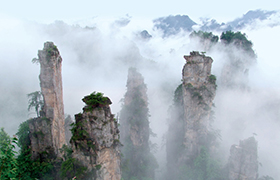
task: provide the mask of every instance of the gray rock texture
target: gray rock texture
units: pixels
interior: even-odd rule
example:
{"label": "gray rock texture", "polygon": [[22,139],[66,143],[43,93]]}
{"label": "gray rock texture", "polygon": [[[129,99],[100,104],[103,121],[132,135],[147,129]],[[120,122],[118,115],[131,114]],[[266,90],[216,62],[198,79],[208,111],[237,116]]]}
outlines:
{"label": "gray rock texture", "polygon": [[192,52],[190,56],[184,56],[187,62],[183,69],[183,89],[182,87],[184,110],[184,121],[185,119],[184,128],[184,139],[185,137],[184,144],[186,148],[185,156],[187,159],[198,154],[201,147],[205,145],[208,141],[208,136],[210,125],[211,119],[210,121],[211,110],[216,89],[215,78],[211,73],[211,67],[213,61],[211,57],[204,56],[196,52]]}
{"label": "gray rock texture", "polygon": [[40,74],[39,78],[40,80],[41,92],[43,96],[44,105],[41,113],[40,114],[40,118],[36,118],[31,121],[30,122],[29,126],[31,134],[31,141],[32,157],[37,158],[39,154],[44,154],[47,152],[53,158],[58,157],[62,157],[59,150],[66,143],[65,139],[64,126],[64,107],[63,103],[62,80],[62,72],[61,74],[62,59],[56,46],[51,42],[45,42],[43,50],[38,51],[39,60],[40,66]]}
{"label": "gray rock texture", "polygon": [[87,167],[87,173],[91,172],[93,175],[88,179],[101,180],[120,180],[121,178],[120,159],[121,155],[119,149],[119,133],[117,121],[114,119],[114,115],[112,114],[109,106],[110,102],[109,98],[107,98],[109,103],[102,105],[97,104],[92,110],[87,110],[85,107],[83,113],[77,114],[75,115],[75,119],[74,132],[70,142],[72,147],[73,151],[72,157],[78,160],[82,165],[82,166]]}
{"label": "gray rock texture", "polygon": [[228,169],[229,175],[228,173],[229,180],[257,180],[258,178],[258,157],[257,146],[257,142],[254,137],[250,137],[250,138],[243,140],[239,142],[239,145],[232,145],[230,151],[230,155],[228,165]]}

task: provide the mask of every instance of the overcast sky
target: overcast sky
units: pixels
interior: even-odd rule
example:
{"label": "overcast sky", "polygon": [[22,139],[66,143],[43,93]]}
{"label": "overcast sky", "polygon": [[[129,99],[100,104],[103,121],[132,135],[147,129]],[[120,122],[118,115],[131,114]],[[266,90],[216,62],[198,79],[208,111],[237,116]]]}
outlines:
{"label": "overcast sky", "polygon": [[201,17],[207,17],[216,19],[219,21],[231,20],[244,14],[248,11],[257,9],[270,10],[278,10],[280,6],[280,1],[273,0],[259,1],[252,0],[246,1],[242,0],[228,1],[217,0],[187,1],[180,0],[164,1],[155,0],[151,1],[147,0],[136,1],[126,0],[111,1],[105,0],[81,0],[77,1],[65,0],[49,0],[45,1],[37,0],[25,0],[23,1],[15,0],[1,2],[0,11],[0,17],[10,17],[42,22],[52,22],[55,20],[63,20],[65,21],[82,19],[96,17],[102,17],[119,18],[124,16],[127,14],[135,18],[147,18],[152,19],[164,16],[182,14],[189,15],[192,20],[197,21]]}

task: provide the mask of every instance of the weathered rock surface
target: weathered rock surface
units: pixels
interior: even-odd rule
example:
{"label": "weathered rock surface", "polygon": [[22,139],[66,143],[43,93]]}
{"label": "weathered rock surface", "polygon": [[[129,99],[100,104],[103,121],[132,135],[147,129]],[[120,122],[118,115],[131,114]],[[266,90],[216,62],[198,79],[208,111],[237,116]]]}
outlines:
{"label": "weathered rock surface", "polygon": [[43,114],[46,118],[50,119],[51,128],[52,144],[53,149],[54,147],[55,154],[59,155],[59,149],[65,144],[66,144],[65,140],[64,125],[64,107],[63,103],[62,80],[62,75],[61,71],[62,59],[56,46],[51,42],[45,42],[43,50],[38,51],[39,60],[41,69],[39,78],[40,80],[41,91],[43,96],[44,101]]}
{"label": "weathered rock surface", "polygon": [[[194,160],[200,153],[202,147],[206,148],[209,153],[214,150],[215,136],[210,128],[213,100],[215,96],[216,86],[216,77],[211,74],[212,58],[202,55],[198,52],[194,51],[188,56],[184,56],[186,63],[183,68],[182,74],[183,78],[182,84],[177,88],[175,92],[173,105],[170,109],[170,115],[168,119],[169,127],[167,134],[167,142],[166,146],[167,150],[167,169],[168,167],[167,179],[180,178],[182,175],[180,169],[184,167],[194,167]],[[190,178],[189,176],[184,178]]]}
{"label": "weathered rock surface", "polygon": [[230,155],[228,165],[228,169],[229,175],[228,173],[229,180],[257,180],[258,176],[258,157],[257,146],[257,142],[253,136],[249,138],[239,142],[239,145],[232,145],[230,151]]}
{"label": "weathered rock surface", "polygon": [[39,79],[40,79],[41,92],[43,96],[44,105],[39,118],[36,118],[29,122],[32,158],[41,158],[42,154],[48,154],[48,157],[54,158],[61,157],[59,149],[65,144],[64,123],[64,108],[63,101],[62,84],[61,65],[62,59],[56,46],[51,42],[45,42],[43,50],[38,51],[39,61],[41,68]]}
{"label": "weathered rock surface", "polygon": [[56,158],[56,156],[52,141],[53,138],[51,132],[51,123],[50,119],[44,118],[35,118],[31,120],[29,120],[29,128],[30,134],[29,132],[29,137],[31,144],[31,150],[32,154],[31,155],[32,159],[36,159],[40,158],[41,159],[48,158],[52,158],[52,159]]}
{"label": "weathered rock surface", "polygon": [[211,118],[210,120],[211,111],[213,100],[215,96],[216,86],[215,82],[216,80],[215,76],[211,75],[212,58],[200,54],[196,52],[192,52],[190,56],[184,56],[187,62],[183,69],[183,89],[182,87],[184,110],[184,121],[185,119],[184,128],[185,126],[184,133],[184,146],[187,148],[185,156],[188,159],[198,154],[201,147],[206,145],[209,141],[208,136],[210,128]]}
{"label": "weathered rock surface", "polygon": [[83,113],[77,114],[75,116],[75,125],[73,126],[74,130],[72,128],[73,135],[70,142],[72,146],[73,152],[72,157],[78,160],[83,166],[87,168],[87,172],[93,175],[87,179],[102,180],[120,180],[121,178],[120,160],[119,141],[119,134],[118,125],[110,109],[109,105],[111,103],[108,97],[109,103],[101,105],[102,104],[97,104],[91,107],[91,110],[84,108]]}

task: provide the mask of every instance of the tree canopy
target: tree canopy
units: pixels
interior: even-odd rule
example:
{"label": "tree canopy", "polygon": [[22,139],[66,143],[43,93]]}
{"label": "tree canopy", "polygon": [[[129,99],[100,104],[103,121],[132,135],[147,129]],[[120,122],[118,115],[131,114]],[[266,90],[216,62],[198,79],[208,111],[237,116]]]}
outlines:
{"label": "tree canopy", "polygon": [[33,107],[35,110],[38,118],[40,115],[40,111],[42,108],[44,104],[42,93],[40,91],[36,91],[34,92],[33,92],[27,95],[29,100],[28,103],[29,103],[28,107],[28,111],[30,111]]}

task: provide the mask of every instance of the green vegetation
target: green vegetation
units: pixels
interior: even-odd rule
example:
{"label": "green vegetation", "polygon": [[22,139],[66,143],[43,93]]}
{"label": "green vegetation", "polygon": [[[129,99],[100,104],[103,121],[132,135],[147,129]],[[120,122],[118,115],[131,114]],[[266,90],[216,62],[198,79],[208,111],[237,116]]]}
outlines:
{"label": "green vegetation", "polygon": [[[21,123],[19,126],[18,132],[16,134],[18,137],[18,145],[20,148],[19,154],[17,160],[18,166],[18,176],[22,179],[36,179],[40,178],[45,179],[51,179],[52,173],[54,166],[53,162],[47,157],[49,156],[47,152],[42,152],[42,155],[40,159],[36,159],[32,160],[31,155],[31,151],[30,147],[31,143],[29,136],[30,136],[29,123],[30,123],[35,120],[34,119],[30,119]],[[42,132],[38,132],[41,136],[42,138],[43,134]]]}
{"label": "green vegetation", "polygon": [[[240,48],[248,53],[250,56],[255,57],[255,54],[252,48],[252,42],[248,40],[245,33],[242,33],[238,31],[237,32],[229,31],[225,31],[227,32],[222,32],[221,36],[220,34],[220,39],[225,45],[233,44],[237,47]],[[200,43],[204,44],[205,42],[205,40],[209,40],[211,43],[209,47],[218,42],[219,38],[219,37],[215,35],[214,36],[212,32],[197,31],[193,31],[190,35],[191,38],[196,37],[197,37],[200,39]],[[201,52],[203,56],[205,53],[205,52]]]}
{"label": "green vegetation", "polygon": [[202,100],[203,98],[201,94],[199,92],[195,91],[192,93],[192,98],[199,98],[197,99]]}
{"label": "green vegetation", "polygon": [[210,75],[209,78],[209,82],[213,84],[216,84],[216,76],[214,75]]}
{"label": "green vegetation", "polygon": [[217,43],[219,39],[219,37],[215,35],[212,34],[212,32],[206,32],[199,30],[198,32],[194,31],[190,34],[190,37],[198,37],[202,39],[203,40],[209,40],[213,43]]}
{"label": "green vegetation", "polygon": [[[221,166],[220,162],[211,154],[209,149],[218,143],[217,142],[216,139],[220,137],[219,131],[211,129],[204,135],[200,134],[198,141],[200,147],[198,150],[197,154],[193,154],[193,156],[188,158],[184,160],[189,147],[184,146],[185,139],[185,135],[186,119],[183,98],[183,89],[190,93],[191,98],[195,98],[194,102],[198,101],[198,103],[204,111],[209,111],[206,113],[210,113],[210,117],[213,118],[211,109],[208,104],[204,102],[204,97],[212,94],[209,88],[208,90],[209,85],[205,85],[198,88],[194,87],[191,83],[188,83],[183,85],[181,84],[177,87],[174,93],[174,101],[173,106],[170,107],[170,112],[169,121],[170,121],[167,139],[167,158],[168,166],[167,164],[168,171],[167,169],[166,179],[170,179],[183,180],[187,179],[194,180],[222,180],[226,179],[225,173]],[[216,79],[215,75],[211,75],[208,80],[215,85]],[[198,123],[194,125],[194,129],[200,128]],[[190,115],[187,117],[192,118]]]}
{"label": "green vegetation", "polygon": [[242,33],[238,31],[239,32],[226,31],[221,34],[220,39],[223,40],[224,43],[229,44],[233,43],[234,44],[238,47],[242,48],[242,49],[251,53],[253,53],[252,46],[253,45],[251,41],[248,40],[245,33],[242,34]]}
{"label": "green vegetation", "polygon": [[82,100],[87,106],[83,109],[86,111],[92,111],[95,107],[99,107],[103,105],[111,104],[111,100],[110,102],[109,98],[103,96],[103,93],[99,92],[94,92],[89,95],[84,97]]}
{"label": "green vegetation", "polygon": [[16,154],[15,150],[16,140],[17,140],[15,137],[11,138],[9,136],[4,130],[4,128],[1,128],[0,133],[0,179],[16,179],[17,173],[17,169],[16,171],[17,166],[16,157],[15,158]]}
{"label": "green vegetation", "polygon": [[183,87],[181,83],[176,89],[174,93],[174,97],[173,102],[175,104],[182,103],[183,97],[183,91],[182,87]]}
{"label": "green vegetation", "polygon": [[222,168],[221,163],[215,159],[211,157],[206,147],[202,147],[198,156],[193,160],[192,160],[186,164],[179,167],[178,170],[178,174],[177,174],[175,179],[182,180],[188,179],[197,180],[222,180],[226,179],[225,173],[223,169]]}
{"label": "green vegetation", "polygon": [[87,172],[87,168],[83,166],[82,165],[78,160],[72,157],[73,150],[69,147],[65,145],[59,150],[64,154],[64,160],[61,165],[60,172],[61,179],[62,178],[72,179],[75,175],[77,179],[82,179],[86,177],[84,176],[87,176],[86,170]]}
{"label": "green vegetation", "polygon": [[[83,130],[83,126],[82,121],[79,122],[70,124],[71,127],[73,127],[69,130],[72,132],[72,136],[70,141],[82,140],[86,139],[89,135],[87,131],[84,128]],[[77,114],[80,115],[82,114]]]}
{"label": "green vegetation", "polygon": [[[28,180],[33,180],[41,178],[42,179],[49,179],[48,174],[53,167],[51,163],[43,160],[31,160],[31,153],[29,147],[30,143],[27,142],[30,142],[24,138],[27,137],[25,129],[26,127],[24,122],[20,129],[21,129],[19,135],[19,139],[21,139],[19,144],[20,148],[19,154],[15,151],[15,147],[18,143],[16,137],[10,138],[3,128],[1,128],[0,135],[0,179],[12,179],[17,180],[15,179]],[[21,144],[26,142],[28,144]]]}
{"label": "green vegetation", "polygon": [[31,144],[29,137],[29,132],[30,134],[29,127],[29,122],[33,119],[29,119],[29,120],[23,122],[19,125],[18,132],[16,134],[18,138],[18,146],[22,149],[24,149]]}
{"label": "green vegetation", "polygon": [[41,92],[40,91],[36,91],[34,92],[33,92],[27,95],[27,96],[29,99],[28,103],[29,103],[28,107],[28,111],[30,111],[33,107],[35,110],[38,118],[40,116],[40,112],[42,109],[44,105],[43,97]]}
{"label": "green vegetation", "polygon": [[57,46],[54,45],[50,47],[46,50],[47,52],[47,57],[49,58],[54,55],[54,51],[58,51],[58,50]]}

